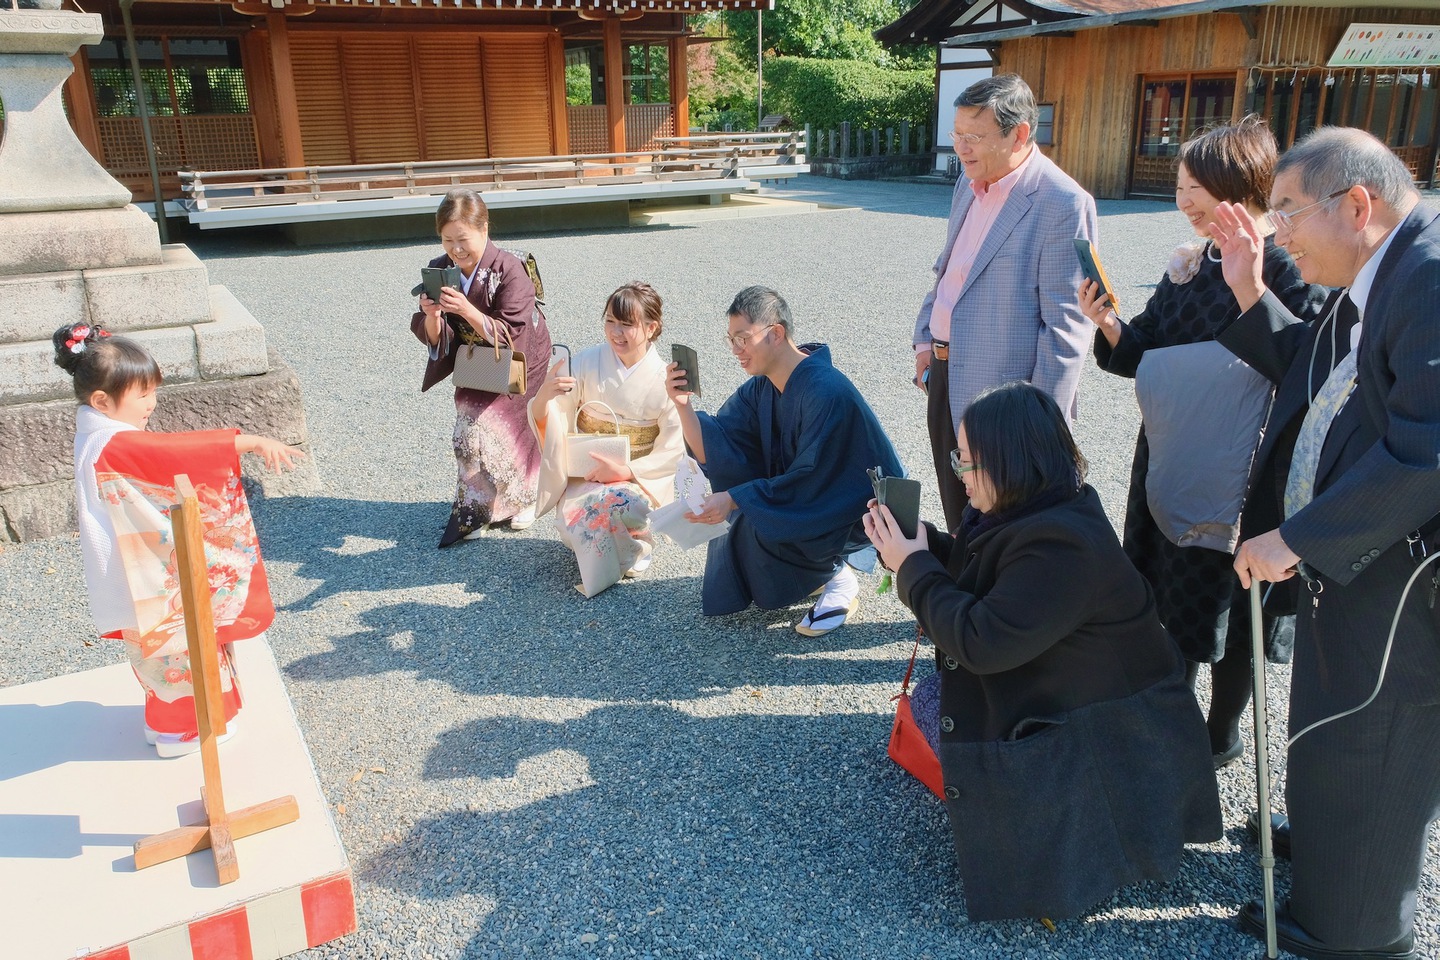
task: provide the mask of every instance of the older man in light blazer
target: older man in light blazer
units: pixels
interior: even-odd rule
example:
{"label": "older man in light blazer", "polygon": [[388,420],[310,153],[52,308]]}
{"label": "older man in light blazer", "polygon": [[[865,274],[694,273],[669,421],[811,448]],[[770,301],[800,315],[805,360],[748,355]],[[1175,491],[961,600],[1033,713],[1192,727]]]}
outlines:
{"label": "older man in light blazer", "polygon": [[1073,240],[1097,237],[1094,199],[1038,150],[1033,140],[1039,110],[1028,84],[1014,74],[987,78],[968,87],[956,101],[952,140],[964,170],[953,195],[946,244],[934,266],[936,281],[920,308],[914,330],[916,383],[929,393],[927,420],[946,524],[956,528],[968,501],[962,484],[952,469],[951,456],[956,447],[956,428],[966,407],[983,389],[1012,380],[1027,380],[1049,393],[1073,421],[1079,380],[1094,328],[1079,307],[1077,291],[1082,278]]}

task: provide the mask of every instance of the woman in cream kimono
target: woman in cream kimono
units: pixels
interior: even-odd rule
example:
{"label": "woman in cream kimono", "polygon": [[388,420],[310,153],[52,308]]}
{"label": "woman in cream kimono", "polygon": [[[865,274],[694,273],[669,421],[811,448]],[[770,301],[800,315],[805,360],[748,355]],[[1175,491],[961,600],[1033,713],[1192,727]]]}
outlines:
{"label": "woman in cream kimono", "polygon": [[[650,564],[653,545],[648,528],[649,511],[674,499],[674,475],[685,450],[678,415],[665,390],[667,364],[653,348],[662,330],[662,300],[650,285],[632,281],[610,295],[603,315],[604,342],[573,357],[567,372],[565,359],[557,362],[529,406],[530,423],[542,452],[538,494],[538,513],[542,515],[554,507],[560,539],[575,552],[581,573],[580,592],[590,598],[622,579],[640,575]],[[616,422],[620,432],[630,437],[630,462],[622,463],[600,454],[591,454],[593,464],[583,478],[568,476],[566,433],[614,433]]]}

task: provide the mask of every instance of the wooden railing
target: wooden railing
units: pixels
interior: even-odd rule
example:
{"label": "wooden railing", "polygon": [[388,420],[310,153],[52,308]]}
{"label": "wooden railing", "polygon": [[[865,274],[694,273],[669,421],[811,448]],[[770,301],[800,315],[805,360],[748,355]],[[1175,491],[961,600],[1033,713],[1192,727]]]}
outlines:
{"label": "wooden railing", "polygon": [[[186,205],[197,211],[335,200],[373,199],[441,194],[454,187],[518,190],[684,180],[712,180],[741,177],[748,168],[803,163],[796,135],[745,134],[710,138],[659,138],[691,143],[646,151],[445,161],[212,171],[185,171],[180,174]],[[735,137],[751,138],[743,143]]]}
{"label": "wooden railing", "polygon": [[738,168],[757,166],[771,167],[802,164],[806,162],[808,150],[805,135],[802,131],[779,132],[761,132],[744,131],[694,135],[682,137],[655,137],[656,144],[667,150],[689,150],[700,152],[720,150],[728,152],[734,159]]}
{"label": "wooden railing", "polygon": [[928,136],[928,128],[923,124],[913,128],[906,120],[897,124],[869,128],[843,121],[838,128],[824,128],[813,131],[807,124],[807,138],[812,142],[807,154],[813,160],[840,161],[865,158],[933,156],[933,149]]}

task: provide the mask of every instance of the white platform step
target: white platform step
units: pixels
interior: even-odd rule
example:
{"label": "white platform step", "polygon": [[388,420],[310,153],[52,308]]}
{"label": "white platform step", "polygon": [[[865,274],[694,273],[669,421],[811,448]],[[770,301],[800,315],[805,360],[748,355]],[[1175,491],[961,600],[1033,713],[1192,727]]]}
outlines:
{"label": "white platform step", "polygon": [[244,701],[234,738],[219,747],[226,809],[233,810],[282,796],[295,795],[301,815],[296,822],[235,842],[241,878],[221,887],[208,850],[136,872],[131,847],[138,839],[204,820],[199,798],[202,778],[199,754],[164,761],[142,739],[143,694],[128,665],[118,665],[0,690],[0,930],[4,930],[3,956],[39,960],[90,957],[94,960],[274,960],[353,932],[356,923],[350,868],[271,651],[263,637],[237,643],[234,648]]}

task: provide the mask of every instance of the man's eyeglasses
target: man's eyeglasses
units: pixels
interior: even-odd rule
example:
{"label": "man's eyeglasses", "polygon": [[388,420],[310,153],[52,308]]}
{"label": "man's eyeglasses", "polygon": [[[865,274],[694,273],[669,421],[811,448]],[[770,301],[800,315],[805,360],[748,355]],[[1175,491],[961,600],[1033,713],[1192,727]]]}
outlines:
{"label": "man's eyeglasses", "polygon": [[778,324],[770,323],[758,329],[752,329],[733,335],[726,334],[724,338],[726,343],[733,353],[745,348],[756,338],[772,327]]}
{"label": "man's eyeglasses", "polygon": [[961,134],[951,131],[950,136],[952,143],[957,149],[962,145],[971,147],[972,148],[977,146],[987,138],[990,134]]}
{"label": "man's eyeglasses", "polygon": [[1288,212],[1276,210],[1269,211],[1269,218],[1277,230],[1283,229],[1287,232],[1293,232],[1300,221],[1311,215],[1316,210],[1323,205],[1348,193],[1351,188],[1347,187],[1330,194],[1323,198],[1296,210]]}
{"label": "man's eyeglasses", "polygon": [[974,463],[964,464],[960,461],[958,450],[952,450],[950,454],[950,465],[957,478],[963,478],[964,474],[978,469],[979,465]]}

